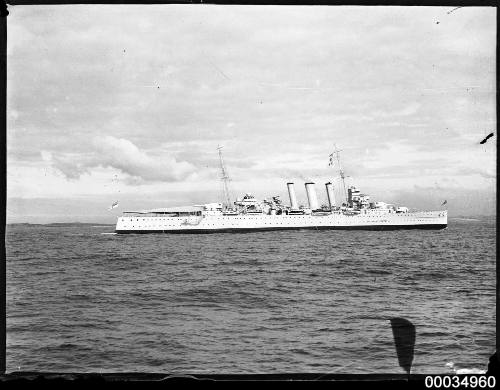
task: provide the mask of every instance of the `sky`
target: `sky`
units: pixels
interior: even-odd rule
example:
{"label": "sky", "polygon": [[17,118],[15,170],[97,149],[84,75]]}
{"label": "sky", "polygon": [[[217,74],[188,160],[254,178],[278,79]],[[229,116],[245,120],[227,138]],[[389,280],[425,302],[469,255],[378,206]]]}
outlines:
{"label": "sky", "polygon": [[[496,215],[496,8],[490,7],[280,6],[198,5],[87,5],[9,6],[7,53],[7,223],[87,222],[114,223],[122,211],[222,201],[217,146],[221,144],[233,198],[249,192],[261,199],[279,194],[288,204],[286,182],[294,181],[299,203],[307,203],[303,182],[314,180],[320,203],[326,203],[325,182],[332,181],[340,198],[339,165],[328,166],[329,155],[337,145],[348,185],[355,185],[375,201],[384,201],[421,210],[438,210],[446,199],[450,216]],[[495,135],[484,144],[478,143],[492,131]],[[117,200],[119,206],[107,210]]]}

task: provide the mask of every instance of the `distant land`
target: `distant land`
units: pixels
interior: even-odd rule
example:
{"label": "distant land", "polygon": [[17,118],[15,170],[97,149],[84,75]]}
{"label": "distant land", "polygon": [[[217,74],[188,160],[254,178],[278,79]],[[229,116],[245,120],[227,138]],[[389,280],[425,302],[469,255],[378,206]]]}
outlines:
{"label": "distant land", "polygon": [[76,226],[114,226],[115,224],[110,223],[106,224],[100,223],[90,223],[74,222],[70,222],[68,223],[43,223],[45,224],[39,223],[9,223],[7,224],[8,226],[13,225],[20,226],[18,225],[25,226],[53,226],[57,227]]}
{"label": "distant land", "polygon": [[475,216],[468,215],[464,216],[448,216],[449,221],[450,220],[459,219],[473,219],[488,220],[492,220],[496,219],[496,215],[481,215]]}

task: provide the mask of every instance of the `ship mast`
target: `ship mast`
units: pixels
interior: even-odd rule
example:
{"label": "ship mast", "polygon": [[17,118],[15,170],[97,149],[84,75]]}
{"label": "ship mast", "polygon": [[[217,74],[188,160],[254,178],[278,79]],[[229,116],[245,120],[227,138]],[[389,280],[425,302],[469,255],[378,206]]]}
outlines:
{"label": "ship mast", "polygon": [[346,204],[348,204],[348,198],[346,189],[345,184],[345,175],[343,170],[341,166],[339,154],[342,150],[338,150],[336,146],[336,144],[334,144],[334,149],[335,147],[333,154],[337,155],[336,156],[337,161],[339,169],[339,172],[342,182],[344,194],[346,200]]}
{"label": "ship mast", "polygon": [[223,186],[222,185],[223,195],[223,200],[225,203],[226,208],[231,208],[231,198],[229,188],[229,181],[231,180],[227,172],[227,170],[224,163],[222,155],[222,146],[218,145],[217,149],[218,149],[219,156],[220,162],[221,176],[220,178],[222,182]]}

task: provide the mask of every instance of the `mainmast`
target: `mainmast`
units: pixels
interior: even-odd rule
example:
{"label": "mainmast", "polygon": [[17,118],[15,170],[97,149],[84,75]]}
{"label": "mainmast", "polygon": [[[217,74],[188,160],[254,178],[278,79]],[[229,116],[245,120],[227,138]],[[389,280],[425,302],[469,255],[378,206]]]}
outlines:
{"label": "mainmast", "polygon": [[341,166],[339,154],[342,150],[338,150],[336,146],[336,144],[334,144],[334,151],[331,156],[332,158],[334,153],[336,155],[337,163],[339,168],[339,172],[342,182],[344,194],[346,200],[346,204],[348,204],[348,198],[346,189],[345,184],[345,175],[343,170]]}
{"label": "mainmast", "polygon": [[224,163],[222,155],[222,146],[218,145],[217,149],[219,154],[221,173],[221,179],[223,186],[223,200],[225,203],[226,208],[230,208],[232,207],[231,202],[231,198],[229,188],[229,181],[231,180],[227,172],[227,170]]}

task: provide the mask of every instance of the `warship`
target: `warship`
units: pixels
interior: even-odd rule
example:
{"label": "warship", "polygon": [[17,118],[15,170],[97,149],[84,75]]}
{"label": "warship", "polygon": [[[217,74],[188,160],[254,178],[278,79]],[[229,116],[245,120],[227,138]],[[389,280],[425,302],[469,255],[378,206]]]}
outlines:
{"label": "warship", "polygon": [[298,205],[295,189],[295,183],[288,181],[287,186],[290,204],[285,204],[278,195],[258,201],[250,192],[232,202],[229,189],[229,177],[223,159],[220,145],[218,149],[221,174],[223,202],[177,207],[171,207],[137,211],[124,211],[117,221],[115,232],[119,234],[140,233],[197,233],[242,232],[301,229],[329,230],[385,230],[408,229],[443,229],[447,227],[447,210],[425,211],[410,211],[408,207],[395,205],[382,202],[371,202],[368,195],[361,193],[359,189],[352,185],[346,188],[344,172],[340,164],[339,151],[336,147],[330,157],[329,166],[338,166],[341,182],[342,201],[338,205],[335,198],[334,185],[330,181],[324,184],[328,203],[320,206],[318,200],[315,183],[311,181],[305,183],[308,205]]}

